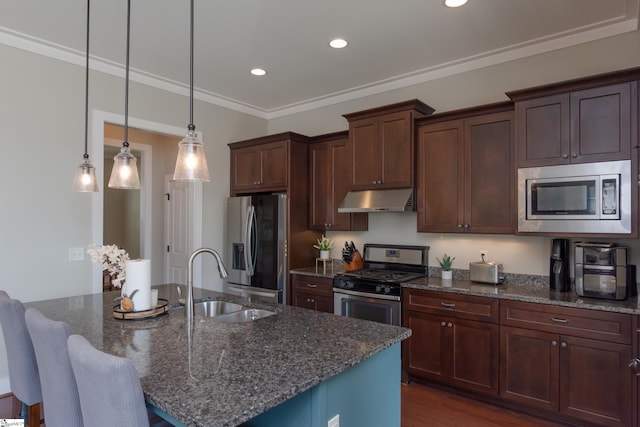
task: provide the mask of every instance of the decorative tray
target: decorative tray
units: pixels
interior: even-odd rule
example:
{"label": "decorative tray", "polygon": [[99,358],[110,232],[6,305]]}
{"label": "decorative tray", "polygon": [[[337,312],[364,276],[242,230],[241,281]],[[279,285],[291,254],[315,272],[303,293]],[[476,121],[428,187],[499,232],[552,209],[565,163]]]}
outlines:
{"label": "decorative tray", "polygon": [[168,313],[169,309],[168,300],[162,298],[158,298],[158,304],[154,307],[148,310],[138,311],[125,312],[120,308],[120,304],[118,304],[113,307],[113,317],[120,320],[143,320],[152,318],[160,316]]}

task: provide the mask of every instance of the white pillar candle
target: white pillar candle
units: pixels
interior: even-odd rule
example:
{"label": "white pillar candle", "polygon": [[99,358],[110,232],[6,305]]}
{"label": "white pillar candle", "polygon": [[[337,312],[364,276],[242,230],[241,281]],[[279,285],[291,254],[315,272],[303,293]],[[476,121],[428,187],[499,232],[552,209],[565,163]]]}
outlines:
{"label": "white pillar candle", "polygon": [[125,280],[127,295],[131,295],[132,292],[137,289],[137,291],[132,299],[134,311],[142,311],[151,309],[151,294],[150,271],[150,260],[146,259],[135,259],[126,262],[126,278]]}

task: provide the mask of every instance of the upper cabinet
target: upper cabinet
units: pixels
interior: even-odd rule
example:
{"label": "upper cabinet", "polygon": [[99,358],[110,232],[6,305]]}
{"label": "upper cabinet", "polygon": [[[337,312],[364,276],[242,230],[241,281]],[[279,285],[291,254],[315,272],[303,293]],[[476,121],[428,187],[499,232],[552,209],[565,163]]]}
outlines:
{"label": "upper cabinet", "polygon": [[630,159],[637,128],[637,81],[619,81],[628,79],[632,76],[622,73],[620,74],[600,76],[508,93],[509,97],[515,101],[517,128],[517,167],[531,167]]}
{"label": "upper cabinet", "polygon": [[313,138],[313,142],[310,146],[310,165],[309,169],[311,189],[310,224],[311,229],[332,231],[367,230],[368,224],[368,213],[338,213],[337,209],[348,191],[350,183],[351,169],[348,152],[348,135],[346,131]]}
{"label": "upper cabinet", "polygon": [[414,119],[430,114],[435,110],[418,100],[413,100],[405,102],[355,113],[343,115],[349,122],[349,135],[348,152],[351,166],[350,190],[356,190],[403,188],[413,187],[414,182]]}
{"label": "upper cabinet", "polygon": [[516,194],[513,138],[514,132],[513,105],[508,102],[434,115],[420,120],[417,127],[418,139],[417,203],[419,232],[465,232],[472,233],[509,234],[515,231],[515,200]]}
{"label": "upper cabinet", "polygon": [[246,145],[238,146],[230,144],[231,152],[231,194],[247,192],[278,191],[286,191],[287,183],[287,175],[288,157],[286,140],[279,141],[260,143],[256,145],[248,145],[244,143],[236,143]]}

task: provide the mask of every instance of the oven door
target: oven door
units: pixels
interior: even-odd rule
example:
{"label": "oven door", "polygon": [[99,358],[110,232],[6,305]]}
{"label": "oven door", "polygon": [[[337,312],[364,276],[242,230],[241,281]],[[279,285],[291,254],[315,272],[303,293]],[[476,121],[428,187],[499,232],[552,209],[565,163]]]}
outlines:
{"label": "oven door", "polygon": [[360,292],[334,288],[334,313],[348,317],[374,321],[382,323],[400,326],[401,316],[401,306],[400,297],[394,296],[371,294]]}

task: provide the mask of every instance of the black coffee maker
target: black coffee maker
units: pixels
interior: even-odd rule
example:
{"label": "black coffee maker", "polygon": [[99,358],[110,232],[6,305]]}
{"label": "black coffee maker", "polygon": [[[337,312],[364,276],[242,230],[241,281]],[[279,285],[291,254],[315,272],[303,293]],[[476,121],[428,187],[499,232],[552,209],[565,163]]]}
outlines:
{"label": "black coffee maker", "polygon": [[550,270],[549,281],[550,279],[550,290],[560,292],[567,292],[571,290],[571,284],[569,270],[569,241],[566,239],[553,239],[551,243]]}

